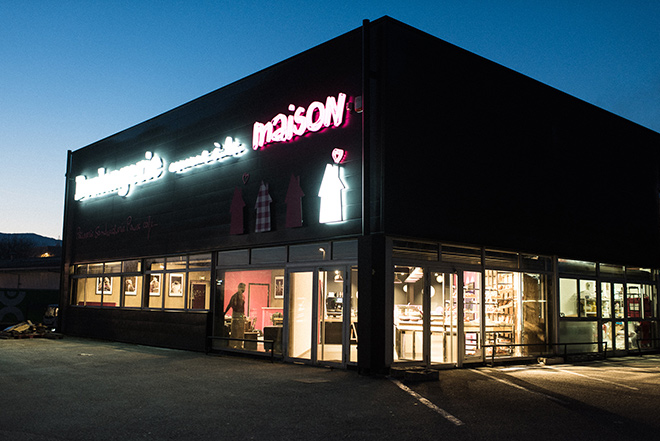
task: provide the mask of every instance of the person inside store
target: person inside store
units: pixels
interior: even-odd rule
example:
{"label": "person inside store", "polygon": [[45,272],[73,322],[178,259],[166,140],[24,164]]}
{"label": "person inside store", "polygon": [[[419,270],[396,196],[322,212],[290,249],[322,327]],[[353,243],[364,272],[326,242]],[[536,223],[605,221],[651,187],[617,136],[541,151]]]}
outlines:
{"label": "person inside store", "polygon": [[[239,283],[237,292],[233,294],[224,312],[225,316],[229,309],[232,308],[231,331],[230,337],[234,339],[244,339],[244,317],[245,299],[244,295],[245,287],[245,283]],[[242,348],[244,342],[237,340],[230,340],[229,348]]]}

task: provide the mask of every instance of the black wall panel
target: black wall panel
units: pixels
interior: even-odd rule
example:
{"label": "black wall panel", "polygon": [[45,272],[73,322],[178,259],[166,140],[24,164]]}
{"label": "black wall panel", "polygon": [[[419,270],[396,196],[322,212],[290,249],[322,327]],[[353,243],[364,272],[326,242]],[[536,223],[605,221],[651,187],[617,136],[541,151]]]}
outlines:
{"label": "black wall panel", "polygon": [[[215,142],[223,143],[227,135],[237,139],[249,149],[244,156],[194,169],[182,175],[168,173],[158,181],[138,186],[129,197],[110,195],[82,201],[68,200],[73,248],[71,260],[78,261],[133,257],[281,243],[353,235],[360,232],[361,200],[361,130],[360,117],[352,109],[344,113],[344,125],[304,135],[289,142],[272,144],[258,151],[252,151],[252,130],[254,121],[267,122],[279,113],[290,114],[289,103],[306,108],[313,100],[325,103],[326,97],[346,93],[351,103],[361,90],[361,32],[357,30],[331,41],[122,132],[73,153],[70,181],[79,175],[96,176],[98,167],[114,170],[144,159],[145,151],[153,152],[170,162],[213,150]],[[345,223],[328,225],[319,223],[319,188],[326,164],[333,162],[331,155],[333,148],[342,148],[348,153],[343,164],[347,189],[344,194],[348,203]],[[285,199],[291,175],[300,176],[300,184],[305,194],[302,200],[303,227],[285,229],[286,211]],[[255,204],[262,180],[269,185],[271,199],[271,232],[255,233]],[[235,187],[241,189],[244,202],[245,235],[230,235],[230,209]]]}
{"label": "black wall panel", "polygon": [[610,262],[658,266],[660,239],[658,180],[660,135],[508,69],[397,22],[386,20],[378,32],[382,38],[373,53],[381,109],[379,125],[383,132],[378,148],[383,149],[385,233],[466,243]]}

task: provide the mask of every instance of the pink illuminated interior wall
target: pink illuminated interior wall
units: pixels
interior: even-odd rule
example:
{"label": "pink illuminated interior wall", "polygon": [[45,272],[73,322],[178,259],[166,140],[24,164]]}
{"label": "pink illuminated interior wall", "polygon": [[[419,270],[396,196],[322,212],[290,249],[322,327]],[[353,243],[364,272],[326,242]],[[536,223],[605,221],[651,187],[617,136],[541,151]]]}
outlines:
{"label": "pink illuminated interior wall", "polygon": [[232,296],[237,290],[239,283],[243,283],[246,285],[245,296],[245,315],[250,319],[256,319],[255,328],[263,331],[262,314],[262,309],[269,306],[269,291],[275,289],[271,286],[272,280],[272,271],[268,270],[262,270],[258,271],[245,271],[227,272],[225,276],[224,308],[226,308]]}

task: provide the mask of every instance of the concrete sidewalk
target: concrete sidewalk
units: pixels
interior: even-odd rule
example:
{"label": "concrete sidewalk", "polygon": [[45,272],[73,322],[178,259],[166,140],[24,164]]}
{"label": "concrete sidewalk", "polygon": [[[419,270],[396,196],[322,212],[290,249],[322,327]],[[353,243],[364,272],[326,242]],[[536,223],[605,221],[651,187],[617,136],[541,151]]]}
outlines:
{"label": "concrete sidewalk", "polygon": [[439,425],[445,434],[456,429],[385,379],[360,376],[355,372],[289,364],[238,357],[214,355],[65,337],[61,340],[35,339],[0,340],[0,440],[109,440],[164,439],[208,440],[251,439],[279,440],[288,439],[351,439],[368,440],[435,439]]}

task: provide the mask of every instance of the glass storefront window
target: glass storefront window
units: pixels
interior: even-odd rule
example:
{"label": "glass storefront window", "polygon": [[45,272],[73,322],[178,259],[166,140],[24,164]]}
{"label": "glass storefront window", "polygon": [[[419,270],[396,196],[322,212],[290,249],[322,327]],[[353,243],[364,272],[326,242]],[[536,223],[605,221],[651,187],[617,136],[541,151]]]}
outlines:
{"label": "glass storefront window", "polygon": [[123,272],[130,273],[136,273],[141,271],[141,267],[140,262],[139,260],[134,260],[130,261],[124,261],[123,264]]}
{"label": "glass storefront window", "polygon": [[88,270],[88,265],[84,264],[86,265],[75,265],[74,267],[74,271],[73,273],[77,275],[83,275],[87,274]]}
{"label": "glass storefront window", "polygon": [[400,240],[394,240],[392,246],[392,253],[393,257],[405,258],[432,261],[438,261],[438,253],[439,247],[437,243],[430,243]]}
{"label": "glass storefront window", "polygon": [[613,284],[614,288],[614,304],[613,302],[614,310],[614,318],[624,318],[624,285],[620,283]]}
{"label": "glass storefront window", "polygon": [[481,248],[457,246],[443,245],[441,248],[441,258],[443,262],[451,262],[467,264],[479,265],[482,263],[481,254]]}
{"label": "glass storefront window", "polygon": [[330,242],[322,242],[324,243],[311,244],[297,245],[289,247],[289,262],[304,262],[309,261],[330,260],[331,256]]}
{"label": "glass storefront window", "polygon": [[142,281],[142,276],[125,276],[123,279],[123,306],[129,308],[137,308],[141,307]]}
{"label": "glass storefront window", "polygon": [[[163,286],[165,282],[165,278],[163,273],[157,273],[148,275],[149,281],[148,290],[146,294],[149,300],[146,302],[146,306],[150,308],[162,308],[163,304],[162,296],[163,290],[164,292]],[[152,264],[153,266],[158,264]]]}
{"label": "glass storefront window", "polygon": [[287,247],[273,247],[271,248],[259,248],[251,250],[251,264],[264,264],[285,263],[287,260]]}
{"label": "glass storefront window", "polygon": [[541,256],[535,255],[521,255],[521,269],[525,270],[540,271],[552,271],[552,260],[548,257]]}
{"label": "glass storefront window", "polygon": [[88,274],[102,274],[103,272],[103,263],[98,263],[100,264],[89,264],[88,267]]}
{"label": "glass storefront window", "polygon": [[482,297],[481,282],[481,272],[475,272],[465,271],[463,274],[463,308],[464,330],[465,352],[466,359],[478,357],[482,356],[481,349],[481,301]]}
{"label": "glass storefront window", "polygon": [[[541,353],[545,350],[544,344],[546,340],[546,306],[547,306],[545,277],[539,274],[486,270],[485,299],[486,323],[486,344],[495,345],[504,345],[495,347],[495,356],[502,356],[513,355],[520,356]],[[485,355],[492,355],[490,347]],[[509,344],[530,346],[505,346]]]}
{"label": "glass storefront window", "polygon": [[[214,343],[219,346],[254,351],[270,351],[272,346],[275,353],[282,353],[282,335],[284,315],[285,269],[275,269],[222,271],[218,273],[216,283],[216,311],[214,319],[214,336],[228,338]],[[211,273],[203,272],[189,272],[191,291],[199,288],[199,296],[207,286],[206,279]],[[204,301],[207,306],[209,299],[195,295],[191,297],[191,302],[197,301],[199,307]],[[304,314],[312,311],[293,309],[299,313]],[[265,340],[274,343],[264,343]]]}
{"label": "glass storefront window", "polygon": [[558,271],[561,273],[567,273],[576,274],[596,276],[596,263],[592,262],[575,260],[563,259],[559,258],[558,261]]}
{"label": "glass storefront window", "polygon": [[232,266],[249,265],[249,250],[244,250],[238,250],[219,252],[217,255],[217,261],[218,265],[227,266]]}
{"label": "glass storefront window", "polygon": [[626,273],[627,277],[632,278],[639,280],[646,281],[654,281],[656,272],[653,270],[648,268],[632,267],[626,267]]}
{"label": "glass storefront window", "polygon": [[184,309],[184,292],[186,284],[185,279],[185,273],[170,273],[165,275],[166,277],[160,280],[166,280],[165,289],[163,295],[165,309]]}
{"label": "glass storefront window", "polygon": [[597,317],[596,286],[596,282],[592,280],[579,280],[579,317]]}
{"label": "glass storefront window", "polygon": [[187,294],[188,302],[188,309],[199,310],[206,310],[210,309],[210,279],[211,275],[210,271],[192,271],[188,273],[188,290]]}
{"label": "glass storefront window", "polygon": [[211,267],[211,254],[202,254],[200,255],[195,255],[189,256],[189,263],[188,268],[192,270],[194,269],[209,268]]}
{"label": "glass storefront window", "polygon": [[612,322],[603,322],[601,326],[602,328],[602,340],[604,344],[604,349],[611,352],[614,348],[613,343],[614,342],[613,335],[613,329]]}
{"label": "glass storefront window", "polygon": [[[122,289],[121,282],[121,277],[116,277],[104,276],[102,285],[103,286],[101,295],[102,299],[102,305],[105,307],[120,307],[120,294]],[[97,283],[97,294],[98,292],[98,281]],[[97,280],[101,279],[100,276]]]}
{"label": "glass storefront window", "polygon": [[518,253],[506,252],[502,251],[486,250],[485,252],[486,266],[492,266],[515,269],[519,267],[518,257],[519,257]]}
{"label": "glass storefront window", "polygon": [[357,363],[358,359],[357,356],[358,334],[357,336],[358,316],[358,271],[357,267],[351,268],[350,293],[350,316],[349,320],[351,329],[350,328],[349,346],[350,344],[349,353],[349,363]]}
{"label": "glass storefront window", "polygon": [[104,270],[105,273],[120,273],[122,269],[122,262],[107,262],[109,263],[105,263]]}
{"label": "glass storefront window", "polygon": [[656,316],[656,303],[655,286],[644,284],[637,284],[629,283],[627,286],[627,310],[629,318],[652,318]]}
{"label": "glass storefront window", "polygon": [[166,261],[166,270],[185,270],[187,266],[187,256],[175,256],[173,257],[168,257]]}
{"label": "glass storefront window", "polygon": [[612,294],[611,289],[611,283],[607,282],[602,282],[601,285],[600,297],[601,305],[601,318],[611,318],[611,298]]}
{"label": "glass storefront window", "polygon": [[145,261],[145,266],[147,271],[161,271],[165,269],[165,259],[163,258],[158,258],[156,259],[149,259]]}
{"label": "glass storefront window", "polygon": [[[598,352],[598,323],[595,321],[560,321],[559,326],[560,342],[566,345],[565,349],[567,353],[577,353]],[[564,351],[564,346],[560,345],[560,350]]]}
{"label": "glass storefront window", "polygon": [[624,274],[624,267],[619,265],[603,264],[601,263],[599,266],[601,276],[605,275],[608,276],[623,276]]}
{"label": "glass storefront window", "polygon": [[72,304],[80,306],[87,306],[88,304],[93,305],[96,286],[96,279],[92,278],[83,278],[81,279],[77,279],[74,284],[75,293],[72,299]]}
{"label": "glass storefront window", "polygon": [[578,288],[577,279],[559,278],[559,293],[560,313],[560,317],[578,317],[578,297],[577,299]]}

